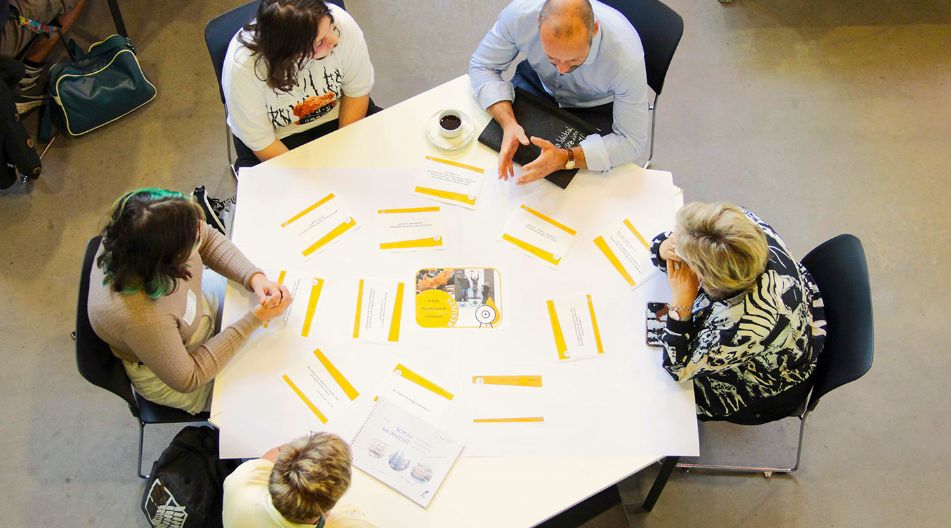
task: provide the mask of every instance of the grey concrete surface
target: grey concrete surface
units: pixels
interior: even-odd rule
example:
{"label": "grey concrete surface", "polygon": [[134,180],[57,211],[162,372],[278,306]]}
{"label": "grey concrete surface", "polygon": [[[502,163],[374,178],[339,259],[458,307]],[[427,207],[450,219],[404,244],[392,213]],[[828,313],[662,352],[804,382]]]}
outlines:
{"label": "grey concrete surface", "polygon": [[[807,426],[802,470],[793,476],[772,478],[675,473],[653,514],[635,511],[656,470],[649,469],[620,484],[634,526],[770,526],[775,527],[948,526],[951,521],[950,401],[943,389],[950,363],[943,319],[951,253],[947,196],[951,163],[951,4],[945,0],[886,1],[738,0],[726,5],[712,0],[669,0],[686,21],[686,32],[670,72],[658,114],[656,167],[671,170],[689,200],[729,200],[750,207],[775,226],[798,256],[835,234],[850,232],[862,238],[868,255],[875,306],[877,358],[869,376],[826,397]],[[121,2],[144,68],[160,91],[150,106],[88,137],[56,141],[44,161],[45,175],[30,187],[0,192],[0,334],[2,338],[0,468],[0,526],[144,527],[138,504],[143,486],[134,474],[136,426],[120,400],[84,382],[76,373],[71,339],[78,271],[84,242],[99,229],[112,199],[127,189],[146,184],[186,190],[202,182],[219,195],[230,196],[235,187],[225,161],[222,109],[202,38],[203,23],[240,2],[167,0],[160,2]],[[505,1],[417,0],[403,2],[350,0],[347,5],[364,29],[377,73],[376,102],[388,106],[465,72],[468,57]],[[723,463],[790,459],[796,424],[754,428],[719,426],[702,428],[702,458]],[[111,32],[105,2],[93,1],[74,35],[85,45]],[[149,432],[146,456],[153,460],[178,428],[166,425]],[[587,527],[625,526],[620,506],[586,523]]]}

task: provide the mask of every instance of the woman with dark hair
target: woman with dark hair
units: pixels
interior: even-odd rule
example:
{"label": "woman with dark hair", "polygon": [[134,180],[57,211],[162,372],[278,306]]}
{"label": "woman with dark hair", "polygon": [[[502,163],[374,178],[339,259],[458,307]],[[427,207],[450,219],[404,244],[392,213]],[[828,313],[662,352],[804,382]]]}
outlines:
{"label": "woman with dark hair", "polygon": [[[201,208],[189,197],[181,193],[146,187],[127,193],[116,202],[102,236],[102,244],[91,272],[88,312],[93,329],[122,361],[136,392],[153,402],[187,411],[194,414],[206,409],[212,386],[210,382],[254,330],[262,323],[283,313],[293,300],[286,287],[272,282],[225,237],[206,223]],[[259,301],[245,316],[215,335],[216,317],[224,284],[221,276],[238,282],[257,294]],[[214,272],[203,269],[206,264]]]}
{"label": "woman with dark hair", "polygon": [[258,9],[256,19],[241,29],[233,38],[226,54],[221,79],[228,112],[228,123],[234,133],[238,167],[252,166],[355,122],[378,109],[370,109],[369,94],[374,82],[374,73],[362,32],[352,17],[343,9],[319,0],[263,0]]}

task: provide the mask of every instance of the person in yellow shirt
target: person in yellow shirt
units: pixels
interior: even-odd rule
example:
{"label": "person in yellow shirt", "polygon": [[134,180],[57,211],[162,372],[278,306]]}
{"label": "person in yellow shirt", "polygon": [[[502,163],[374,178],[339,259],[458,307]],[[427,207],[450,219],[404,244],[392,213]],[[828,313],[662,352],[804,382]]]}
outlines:
{"label": "person in yellow shirt", "polygon": [[334,434],[320,432],[304,436],[269,451],[260,458],[245,462],[226,478],[224,484],[222,521],[225,528],[375,528],[357,507],[337,503],[351,484],[351,452],[346,442]]}

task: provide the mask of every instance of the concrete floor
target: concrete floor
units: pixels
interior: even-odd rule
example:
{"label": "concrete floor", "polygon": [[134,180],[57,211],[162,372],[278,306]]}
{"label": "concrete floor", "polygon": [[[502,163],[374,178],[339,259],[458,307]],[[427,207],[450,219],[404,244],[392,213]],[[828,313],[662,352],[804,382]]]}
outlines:
{"label": "concrete floor", "polygon": [[[710,0],[669,0],[686,21],[686,32],[668,77],[657,126],[656,167],[671,170],[689,200],[728,200],[748,206],[777,227],[798,256],[836,233],[852,232],[864,241],[871,271],[877,328],[877,359],[869,376],[826,397],[807,427],[803,468],[792,477],[741,477],[675,473],[653,514],[631,513],[633,526],[898,526],[939,527],[951,523],[950,401],[941,387],[951,364],[942,334],[945,295],[951,285],[942,264],[951,258],[948,210],[938,197],[947,193],[951,158],[951,2],[905,1],[738,0],[729,5]],[[131,417],[118,399],[86,383],[76,373],[71,339],[78,270],[85,241],[98,230],[111,201],[126,189],[147,184],[185,190],[203,182],[218,195],[231,196],[234,185],[225,163],[221,106],[202,38],[203,23],[239,2],[166,0],[159,2],[123,2],[128,27],[140,49],[140,61],[160,91],[157,99],[143,110],[83,139],[57,140],[44,162],[45,172],[37,184],[0,193],[0,297],[11,302],[0,310],[2,406],[0,410],[0,488],[6,490],[0,509],[3,526],[145,526],[137,506],[143,486],[133,473],[136,431]],[[408,3],[350,0],[347,5],[364,29],[377,73],[376,102],[388,106],[465,72],[468,57],[505,0],[414,0]],[[704,458],[724,462],[761,461],[790,454],[795,423],[776,428],[709,427],[702,430]],[[105,2],[93,2],[75,35],[84,45],[110,32]],[[625,503],[637,504],[654,474],[653,468],[621,484]],[[625,527],[624,511],[618,506],[587,522],[586,527]],[[147,454],[154,458],[178,428],[173,426],[150,430]]]}

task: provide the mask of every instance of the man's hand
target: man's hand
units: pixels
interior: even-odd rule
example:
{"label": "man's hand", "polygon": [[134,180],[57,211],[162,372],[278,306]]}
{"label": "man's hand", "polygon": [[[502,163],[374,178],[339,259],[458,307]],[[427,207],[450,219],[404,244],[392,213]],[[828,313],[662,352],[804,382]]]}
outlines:
{"label": "man's hand", "polygon": [[258,297],[259,304],[268,308],[275,308],[280,305],[282,300],[286,298],[290,301],[292,296],[286,286],[282,285],[270,280],[262,273],[255,273],[250,280],[250,284],[252,289]]}
{"label": "man's hand", "polygon": [[529,145],[529,140],[522,127],[513,118],[509,124],[503,128],[503,136],[499,156],[498,174],[500,179],[507,180],[514,175],[514,169],[512,159],[519,145]]}
{"label": "man's hand", "polygon": [[531,142],[541,148],[542,152],[534,161],[524,166],[522,174],[517,181],[518,186],[533,182],[546,176],[556,171],[564,168],[568,160],[568,154],[566,150],[557,148],[554,144],[544,139],[532,136]]}
{"label": "man's hand", "polygon": [[680,307],[688,307],[692,305],[698,295],[700,281],[698,277],[685,262],[679,261],[671,260],[668,266],[667,275],[672,294],[672,305]]}

